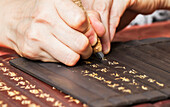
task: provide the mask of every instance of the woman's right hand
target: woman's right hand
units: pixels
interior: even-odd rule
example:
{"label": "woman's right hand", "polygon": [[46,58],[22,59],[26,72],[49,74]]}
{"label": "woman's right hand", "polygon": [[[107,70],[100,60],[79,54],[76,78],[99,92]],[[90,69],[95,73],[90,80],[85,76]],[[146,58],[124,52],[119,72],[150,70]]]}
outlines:
{"label": "woman's right hand", "polygon": [[[21,56],[31,59],[36,60],[40,60],[46,62],[55,62],[59,61],[69,66],[72,66],[76,64],[80,58],[86,59],[90,57],[92,53],[92,49],[91,45],[94,45],[97,40],[97,36],[94,29],[91,27],[89,28],[88,20],[84,11],[70,0],[6,0],[6,2],[0,2],[1,8],[0,14],[1,22],[0,33],[2,37],[1,38],[0,42],[5,45],[13,49]],[[84,31],[86,33],[84,36]]]}

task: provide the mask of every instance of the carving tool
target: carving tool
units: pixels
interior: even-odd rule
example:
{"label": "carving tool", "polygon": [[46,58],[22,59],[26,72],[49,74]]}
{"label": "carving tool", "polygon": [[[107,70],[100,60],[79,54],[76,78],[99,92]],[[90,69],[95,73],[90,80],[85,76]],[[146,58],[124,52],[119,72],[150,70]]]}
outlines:
{"label": "carving tool", "polygon": [[[104,60],[104,55],[102,51],[102,45],[100,40],[97,36],[97,42],[93,47],[93,52],[96,56],[98,58],[102,60],[103,58]],[[81,0],[72,0],[75,4],[82,8],[85,12],[86,14],[86,12],[82,4]],[[88,19],[89,24],[90,27],[90,20]],[[88,15],[87,17],[88,18]]]}

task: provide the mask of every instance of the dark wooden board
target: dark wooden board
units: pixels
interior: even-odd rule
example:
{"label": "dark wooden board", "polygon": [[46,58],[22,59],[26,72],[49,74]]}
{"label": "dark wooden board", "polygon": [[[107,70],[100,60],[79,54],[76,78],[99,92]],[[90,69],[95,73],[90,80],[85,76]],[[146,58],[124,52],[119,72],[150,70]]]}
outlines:
{"label": "dark wooden board", "polygon": [[32,61],[27,59],[22,58],[18,58],[10,61],[10,64],[21,70],[62,91],[65,93],[69,94],[83,102],[91,106],[97,106],[95,107],[104,106],[121,106],[135,104],[137,103],[150,102],[166,99],[170,97],[170,66],[169,49],[163,48],[168,47],[170,39],[164,38],[158,38],[156,39],[151,39],[139,41],[134,41],[123,43],[113,43],[111,53],[107,55],[105,60],[101,61],[97,59],[93,56],[89,59],[85,61],[83,60],[79,61],[75,67],[68,67],[62,64],[56,63],[44,63],[36,61]]}

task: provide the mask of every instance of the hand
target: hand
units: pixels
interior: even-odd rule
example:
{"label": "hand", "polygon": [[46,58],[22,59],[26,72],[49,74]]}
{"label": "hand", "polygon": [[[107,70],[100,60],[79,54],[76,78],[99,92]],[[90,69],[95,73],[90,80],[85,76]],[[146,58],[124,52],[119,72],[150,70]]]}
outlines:
{"label": "hand", "polygon": [[[76,5],[70,0],[35,0],[8,0],[5,2],[1,3],[3,8],[0,13],[1,23],[0,33],[2,37],[0,42],[13,49],[21,56],[31,59],[36,60],[41,60],[45,62],[55,62],[59,61],[69,66],[75,65],[80,58],[87,59],[92,53],[92,49],[91,44],[93,45],[97,41],[97,37],[95,31],[99,31],[99,27],[95,27],[95,23],[93,23],[93,27],[89,27],[88,21],[86,15],[83,10]],[[96,32],[100,35],[103,32]],[[9,3],[3,6],[6,2]]]}
{"label": "hand", "polygon": [[149,14],[153,12],[157,9],[162,8],[164,7],[161,2],[163,1],[161,0],[114,0],[111,11],[110,16],[110,35],[111,41],[113,40],[115,33],[115,31],[118,31],[122,29],[128,25],[136,16],[137,15],[140,13],[141,14]]}
{"label": "hand", "polygon": [[87,10],[94,10],[100,13],[101,19],[104,25],[105,25],[106,31],[105,35],[102,38],[102,42],[105,55],[106,54],[110,51],[110,42],[113,40],[116,30],[118,31],[122,29],[128,25],[136,16],[138,13],[147,14],[151,13],[157,9],[170,9],[170,0],[81,0],[83,1],[83,5],[85,6]]}
{"label": "hand", "polygon": [[158,9],[170,9],[170,0],[114,0],[112,6],[110,13],[110,22],[109,26],[110,30],[110,40],[112,41],[114,37],[116,31],[118,31],[122,29],[128,25],[138,14],[149,14],[153,12]]}
{"label": "hand", "polygon": [[111,8],[112,4],[112,0],[82,0],[82,2],[86,10],[91,10],[95,11],[100,14],[100,17],[99,18],[104,25],[105,27],[105,31],[106,29],[104,36],[102,37],[101,38],[102,45],[103,49],[103,51],[106,55],[110,50],[110,44],[109,29],[109,18],[110,12],[109,12]]}

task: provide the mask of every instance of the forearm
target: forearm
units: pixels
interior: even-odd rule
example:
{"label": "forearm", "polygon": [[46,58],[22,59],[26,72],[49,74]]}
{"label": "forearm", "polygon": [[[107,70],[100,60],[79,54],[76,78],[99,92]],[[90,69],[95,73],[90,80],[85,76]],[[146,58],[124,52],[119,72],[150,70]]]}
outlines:
{"label": "forearm", "polygon": [[160,0],[160,4],[161,4],[159,8],[160,9],[166,9],[170,10],[170,0]]}
{"label": "forearm", "polygon": [[149,14],[153,12],[158,9],[170,9],[170,0],[130,0],[133,1],[132,5],[129,7],[130,9],[138,13],[143,14]]}

